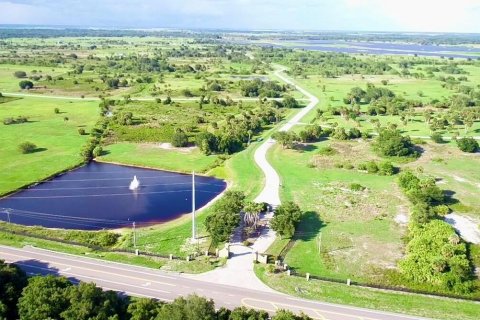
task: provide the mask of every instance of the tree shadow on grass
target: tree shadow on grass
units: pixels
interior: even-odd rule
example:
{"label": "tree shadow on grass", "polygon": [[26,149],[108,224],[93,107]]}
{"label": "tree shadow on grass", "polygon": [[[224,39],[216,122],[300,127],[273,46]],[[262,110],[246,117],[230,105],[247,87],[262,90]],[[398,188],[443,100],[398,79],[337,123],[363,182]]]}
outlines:
{"label": "tree shadow on grass", "polygon": [[32,151],[31,153],[37,153],[46,151],[49,149],[45,148],[41,147],[42,148],[37,148]]}
{"label": "tree shadow on grass", "polygon": [[292,240],[297,241],[309,241],[316,238],[322,228],[327,225],[322,221],[321,221],[319,216],[316,212],[312,211],[308,211],[303,214],[302,218],[292,239]]}

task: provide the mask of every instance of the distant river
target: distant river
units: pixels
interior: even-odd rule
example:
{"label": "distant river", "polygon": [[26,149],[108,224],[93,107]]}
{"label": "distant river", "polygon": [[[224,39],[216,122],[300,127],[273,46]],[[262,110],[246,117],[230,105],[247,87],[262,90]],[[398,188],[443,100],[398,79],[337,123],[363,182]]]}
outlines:
{"label": "distant river", "polygon": [[[101,163],[93,162],[87,165],[7,197],[0,200],[0,220],[7,221],[8,216],[5,209],[10,209],[10,222],[25,225],[37,225],[54,228],[79,229],[89,230],[108,229],[129,226],[134,222],[138,225],[149,225],[169,221],[191,212],[192,200],[192,179],[191,175],[155,170]],[[224,181],[209,177],[196,176],[196,205],[198,209],[203,206],[226,189],[226,185]],[[136,190],[130,190],[129,186],[135,174],[140,183],[140,187]]]}
{"label": "distant river", "polygon": [[287,40],[288,44],[282,45],[282,41],[278,41],[274,44],[259,42],[253,42],[263,46],[269,46],[323,51],[330,52],[353,53],[361,53],[387,55],[412,55],[416,54],[420,56],[429,56],[461,58],[471,58],[473,59],[480,58],[480,48],[474,48],[466,46],[453,46],[431,45],[426,45],[402,43],[368,42],[364,42],[329,40]]}

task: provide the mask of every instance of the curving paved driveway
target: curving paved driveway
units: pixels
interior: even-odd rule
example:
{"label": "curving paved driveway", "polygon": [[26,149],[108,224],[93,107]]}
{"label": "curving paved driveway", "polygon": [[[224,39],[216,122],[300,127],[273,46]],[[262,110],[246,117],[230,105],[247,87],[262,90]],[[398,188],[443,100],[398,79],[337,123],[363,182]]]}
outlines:
{"label": "curving paved driveway", "polygon": [[[275,240],[275,232],[268,227],[263,229],[260,236],[251,247],[244,246],[241,242],[241,237],[237,230],[236,234],[232,238],[230,249],[231,255],[225,266],[199,275],[192,275],[191,278],[216,283],[223,284],[269,292],[273,292],[273,290],[261,282],[254,273],[253,268],[253,252],[264,253]],[[256,163],[264,173],[265,179],[264,188],[254,201],[259,202],[265,202],[269,204],[274,208],[281,204],[279,193],[280,187],[280,178],[278,174],[268,161],[266,157],[269,149],[276,143],[274,139],[269,138],[260,145],[255,152],[254,159]],[[285,77],[282,72],[286,69],[282,68],[275,72],[276,76],[286,83],[293,86],[309,98],[310,102],[306,107],[301,110],[278,130],[283,131],[288,131],[295,125],[309,112],[315,107],[319,100],[314,96]],[[264,218],[268,219],[272,218],[273,214],[271,211]]]}
{"label": "curving paved driveway", "polygon": [[[265,177],[265,184],[263,189],[254,201],[259,202],[265,202],[275,207],[281,204],[279,195],[280,181],[278,174],[268,161],[266,157],[269,149],[275,144],[275,139],[269,138],[261,145],[257,149],[254,155],[255,162],[263,172]],[[278,131],[288,131],[295,125],[299,123],[301,119],[315,107],[319,101],[318,98],[293,82],[281,73],[286,69],[282,68],[275,72],[276,76],[286,83],[294,87],[309,99],[309,104],[301,110],[284,125]]]}

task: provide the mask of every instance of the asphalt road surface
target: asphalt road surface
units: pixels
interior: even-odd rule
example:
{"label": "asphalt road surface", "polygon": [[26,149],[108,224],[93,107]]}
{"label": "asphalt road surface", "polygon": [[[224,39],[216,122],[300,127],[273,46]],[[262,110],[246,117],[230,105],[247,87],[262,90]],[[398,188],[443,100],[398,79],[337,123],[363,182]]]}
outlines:
{"label": "asphalt road surface", "polygon": [[195,293],[213,299],[218,307],[232,308],[242,306],[274,312],[280,309],[286,309],[296,312],[303,312],[314,319],[331,320],[402,320],[421,319],[409,316],[346,306],[317,302],[292,297],[278,293],[271,293],[195,280],[181,274],[169,273],[157,270],[117,263],[107,262],[95,259],[59,253],[31,247],[15,248],[0,246],[0,258],[11,263],[15,263],[30,274],[49,274],[62,275],[74,282],[82,281],[95,283],[99,287],[124,293],[132,296],[147,297],[165,301],[171,301],[180,296],[184,296]]}

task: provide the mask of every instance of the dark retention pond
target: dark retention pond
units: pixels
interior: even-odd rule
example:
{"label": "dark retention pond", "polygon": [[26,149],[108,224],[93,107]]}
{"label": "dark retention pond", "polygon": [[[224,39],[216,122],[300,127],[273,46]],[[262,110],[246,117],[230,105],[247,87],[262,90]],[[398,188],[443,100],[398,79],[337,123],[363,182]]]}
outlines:
{"label": "dark retention pond", "polygon": [[[8,215],[5,209],[10,208],[10,222],[25,225],[39,225],[44,227],[88,230],[109,229],[131,226],[134,221],[138,225],[148,225],[168,221],[179,217],[183,214],[191,212],[192,198],[192,175],[110,164],[92,162],[87,165],[7,197],[0,200],[0,220],[7,221]],[[224,181],[209,177],[196,176],[196,207],[199,208],[205,205],[227,187]],[[135,174],[140,183],[140,187],[133,191],[128,188]]]}

